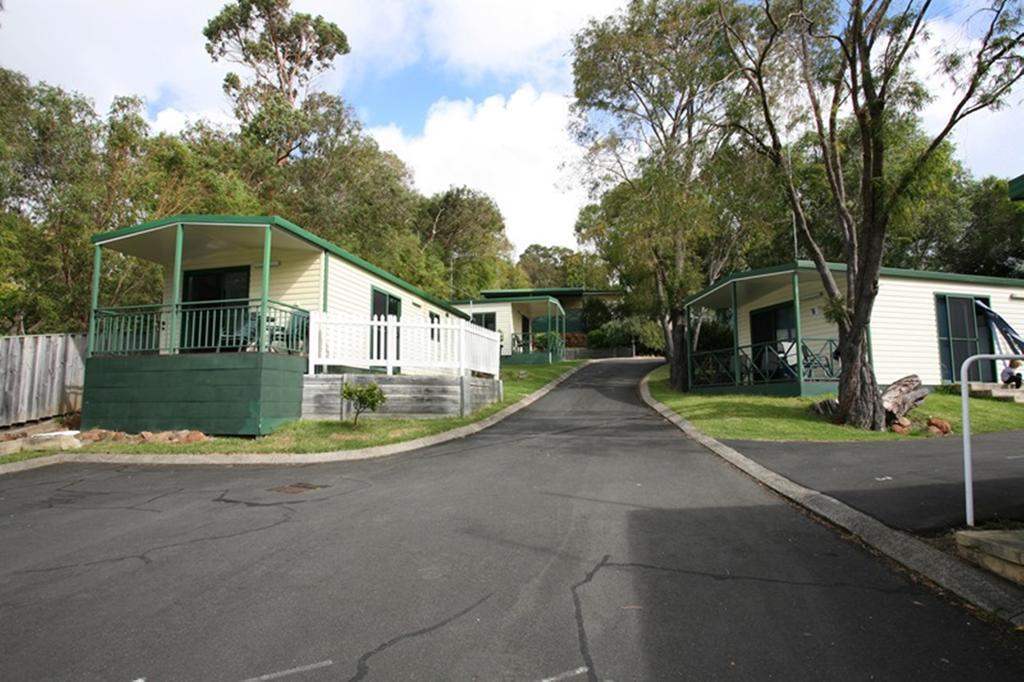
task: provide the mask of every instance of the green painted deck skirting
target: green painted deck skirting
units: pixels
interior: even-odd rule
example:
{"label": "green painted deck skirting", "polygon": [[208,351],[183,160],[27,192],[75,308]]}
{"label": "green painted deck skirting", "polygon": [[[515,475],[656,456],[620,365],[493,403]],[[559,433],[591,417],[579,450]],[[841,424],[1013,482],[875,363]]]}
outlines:
{"label": "green painted deck skirting", "polygon": [[556,354],[550,354],[546,352],[535,352],[531,353],[523,353],[510,355],[501,357],[500,362],[503,365],[530,365],[551,364],[562,361]]}
{"label": "green painted deck skirting", "polygon": [[120,357],[92,357],[87,360],[83,404],[83,429],[102,428],[132,432],[190,429],[217,435],[266,435],[278,426],[301,416],[302,382],[307,360],[302,356],[267,353],[208,353]]}
{"label": "green painted deck skirting", "polygon": [[691,387],[691,393],[730,395],[761,395],[786,397],[811,396],[838,392],[838,382],[804,382],[802,385],[795,381],[747,385],[695,386]]}

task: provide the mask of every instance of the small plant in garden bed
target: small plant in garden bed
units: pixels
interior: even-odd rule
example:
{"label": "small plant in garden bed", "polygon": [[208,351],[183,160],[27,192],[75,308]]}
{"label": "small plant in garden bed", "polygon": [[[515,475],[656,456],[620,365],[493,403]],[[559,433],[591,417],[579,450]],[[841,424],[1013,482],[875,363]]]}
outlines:
{"label": "small plant in garden bed", "polygon": [[341,393],[342,399],[350,402],[354,411],[353,426],[357,426],[359,415],[368,410],[374,412],[385,403],[386,397],[378,384],[372,382],[365,384],[358,384],[346,383],[342,386]]}

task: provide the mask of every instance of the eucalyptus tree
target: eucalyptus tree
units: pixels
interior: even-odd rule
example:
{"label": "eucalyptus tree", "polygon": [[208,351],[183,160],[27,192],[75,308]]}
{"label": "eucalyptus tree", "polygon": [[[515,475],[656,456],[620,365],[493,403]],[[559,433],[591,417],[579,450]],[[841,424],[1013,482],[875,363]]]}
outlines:
{"label": "eucalyptus tree", "polygon": [[[971,39],[938,52],[938,64],[946,77],[953,102],[944,121],[926,144],[912,151],[898,168],[892,162],[894,151],[887,146],[887,130],[902,111],[918,109],[929,96],[912,78],[912,62],[920,51],[931,20],[940,16],[930,0],[909,0],[898,5],[888,0],[852,0],[848,3],[762,0],[760,7],[722,5],[719,11],[732,58],[746,85],[733,111],[736,130],[779,169],[783,190],[806,248],[820,275],[828,301],[827,312],[837,325],[842,365],[839,396],[839,417],[846,423],[868,429],[883,429],[885,417],[869,354],[868,329],[891,222],[912,185],[958,124],[976,112],[1001,106],[1024,74],[1024,35],[1021,0],[985,0],[970,16],[965,31]],[[789,152],[793,136],[806,129],[814,136],[827,182],[836,229],[840,232],[846,269],[844,286],[828,267],[826,255],[811,224]],[[841,131],[845,112],[855,121],[859,172],[852,182],[845,173]]]}
{"label": "eucalyptus tree", "polygon": [[206,50],[214,61],[225,60],[245,67],[248,72],[247,79],[231,71],[224,79],[224,90],[235,104],[235,113],[247,133],[269,145],[275,150],[277,165],[284,165],[299,150],[309,131],[309,118],[315,114],[316,103],[306,97],[316,78],[331,68],[336,58],[350,52],[346,34],[336,25],[319,16],[293,12],[290,0],[237,0],[226,5],[207,24],[203,32],[207,41]]}
{"label": "eucalyptus tree", "polygon": [[[623,267],[634,273],[650,273],[673,385],[680,388],[686,384],[684,299],[705,281],[694,245],[694,235],[707,228],[708,189],[701,172],[727,139],[720,123],[735,67],[726,48],[713,2],[698,0],[632,0],[621,13],[591,23],[574,38],[574,107],[578,137],[588,148],[584,166],[593,196],[612,189],[613,195],[600,202],[614,220],[591,221],[594,211],[581,216],[580,236],[632,260]],[[628,231],[628,240],[606,231],[613,228]]]}

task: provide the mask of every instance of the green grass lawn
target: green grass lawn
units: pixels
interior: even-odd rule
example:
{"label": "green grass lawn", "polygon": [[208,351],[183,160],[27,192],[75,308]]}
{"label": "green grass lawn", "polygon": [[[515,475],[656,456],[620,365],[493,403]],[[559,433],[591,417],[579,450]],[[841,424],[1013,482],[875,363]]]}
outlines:
{"label": "green grass lawn", "polygon": [[[443,432],[478,421],[495,413],[539,389],[581,361],[568,361],[551,365],[511,366],[502,370],[504,385],[504,400],[480,410],[469,416],[434,419],[410,419],[361,417],[357,428],[349,421],[296,421],[283,426],[270,435],[260,438],[219,437],[193,444],[150,444],[94,443],[83,448],[78,452],[93,452],[139,454],[218,454],[241,453],[306,453],[358,449],[410,440]],[[21,452],[0,457],[0,464],[46,455],[53,452]]]}
{"label": "green grass lawn", "polygon": [[[960,434],[961,421],[960,416],[961,405],[959,395],[933,393],[907,416],[913,422],[911,434],[905,436],[889,432],[873,432],[832,424],[829,420],[810,411],[809,405],[828,396],[812,398],[786,398],[761,396],[680,394],[672,390],[668,383],[668,366],[657,369],[651,378],[650,389],[654,397],[694,424],[698,429],[712,437],[722,439],[783,441],[858,441],[889,440],[928,437],[926,421],[932,416],[947,420],[953,427],[954,433]],[[1006,403],[988,399],[971,399],[971,433],[1006,431],[1024,428],[1024,404]]]}

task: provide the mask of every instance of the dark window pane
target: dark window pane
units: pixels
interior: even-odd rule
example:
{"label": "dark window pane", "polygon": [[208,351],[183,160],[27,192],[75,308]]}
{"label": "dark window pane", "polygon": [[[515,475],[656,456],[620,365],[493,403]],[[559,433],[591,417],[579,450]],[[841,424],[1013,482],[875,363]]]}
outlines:
{"label": "dark window pane", "polygon": [[973,299],[955,298],[948,298],[951,331],[954,338],[969,338],[974,336],[972,320],[973,316]]}
{"label": "dark window pane", "polygon": [[[938,334],[941,339],[948,339],[949,335],[949,323],[946,306],[946,296],[938,296],[936,299],[936,314],[938,329]],[[948,346],[946,352],[948,357]]]}

